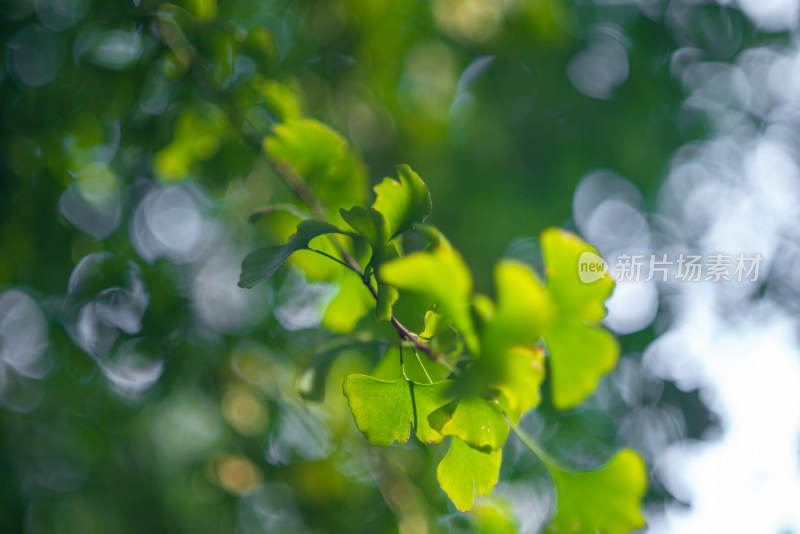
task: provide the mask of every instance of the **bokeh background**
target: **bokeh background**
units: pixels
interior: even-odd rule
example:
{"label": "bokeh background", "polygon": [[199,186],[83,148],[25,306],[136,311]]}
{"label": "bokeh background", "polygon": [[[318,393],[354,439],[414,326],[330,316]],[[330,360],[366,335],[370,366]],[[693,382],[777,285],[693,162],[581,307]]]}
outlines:
{"label": "bokeh background", "polygon": [[289,1],[187,0],[173,4],[147,0],[3,0],[0,14],[0,532],[16,533],[539,532],[551,512],[553,493],[541,467],[513,438],[506,447],[499,486],[470,515],[458,514],[437,486],[433,469],[444,452],[414,445],[372,449],[355,428],[339,387],[346,373],[369,370],[381,356],[375,347],[342,350],[332,367],[324,403],[307,403],[295,392],[298,373],[315,353],[338,338],[320,326],[321,310],[338,288],[306,281],[290,268],[250,292],[237,287],[239,262],[268,232],[247,220],[253,209],[288,196],[256,148],[275,120],[257,87],[273,79],[293,89],[305,113],[330,125],[352,142],[374,184],[407,162],[428,182],[435,205],[430,222],[442,229],[471,265],[478,289],[491,293],[491,267],[503,255],[540,265],[537,235],[551,225],[576,230],[608,257],[616,253],[758,253],[765,257],[756,283],[621,283],[610,300],[607,326],[620,335],[624,353],[617,368],[580,410],[560,414],[546,404],[522,422],[550,453],[575,465],[594,466],[622,445],[635,447],[647,461],[651,485],[644,505],[650,533],[746,532],[776,534],[800,533],[800,351],[797,337],[800,243],[800,65],[798,0],[581,0]]}

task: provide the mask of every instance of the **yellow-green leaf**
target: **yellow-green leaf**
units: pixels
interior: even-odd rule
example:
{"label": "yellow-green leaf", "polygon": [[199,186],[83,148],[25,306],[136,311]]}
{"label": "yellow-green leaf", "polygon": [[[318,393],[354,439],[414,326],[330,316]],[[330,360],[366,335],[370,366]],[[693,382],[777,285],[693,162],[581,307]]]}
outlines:
{"label": "yellow-green leaf", "polygon": [[414,410],[414,417],[413,422],[416,435],[420,442],[429,444],[434,443],[438,443],[444,438],[438,431],[431,427],[428,416],[446,402],[445,392],[449,385],[449,381],[441,381],[433,384],[420,384],[413,382],[408,382],[411,390]]}
{"label": "yellow-green leaf", "polygon": [[543,232],[541,242],[546,268],[546,286],[556,303],[561,314],[582,321],[592,322],[601,320],[606,314],[604,302],[610,295],[615,283],[607,272],[600,278],[590,283],[582,282],[579,276],[580,258],[585,252],[599,256],[596,249],[582,240],[576,235],[561,229],[551,228]]}
{"label": "yellow-green leaf", "polygon": [[511,260],[500,261],[495,270],[498,303],[496,309],[483,331],[483,355],[494,355],[501,358],[512,346],[529,346],[536,342],[551,323],[555,314],[553,303],[550,296],[531,269],[522,263]]}
{"label": "yellow-green leaf", "polygon": [[339,291],[330,302],[324,312],[322,319],[322,326],[338,333],[347,333],[352,332],[359,320],[367,314],[373,305],[373,297],[369,291],[355,274],[342,267],[337,273],[337,278],[333,279],[339,284]]}
{"label": "yellow-green leaf", "polygon": [[502,448],[506,441],[509,431],[508,424],[500,412],[497,406],[480,397],[472,397],[459,400],[451,417],[442,424],[439,424],[434,416],[429,417],[435,429],[443,435],[452,435],[464,441],[475,448],[496,450]]}
{"label": "yellow-green leaf", "polygon": [[[366,238],[372,249],[372,256],[369,263],[375,268],[385,261],[398,257],[398,251],[396,245],[388,242],[388,228],[384,216],[373,208],[368,209],[358,206],[347,210],[341,209],[340,213],[345,222],[359,234]],[[377,280],[377,321],[390,321],[392,314],[392,307],[399,297],[395,288]]]}
{"label": "yellow-green leaf", "polygon": [[545,335],[550,358],[550,371],[552,383],[553,404],[558,409],[568,409],[581,402],[596,389],[599,379],[615,367],[619,353],[619,346],[615,336],[603,328],[577,323],[572,324],[560,324]]}
{"label": "yellow-green leaf", "polygon": [[282,84],[273,80],[266,80],[261,85],[261,93],[269,110],[276,116],[278,120],[284,122],[289,120],[302,118],[302,110],[298,99],[295,95],[289,88]]}
{"label": "yellow-green leaf", "polygon": [[418,384],[402,379],[391,381],[380,380],[366,375],[350,375],[343,384],[343,391],[348,400],[356,424],[371,444],[385,447],[396,441],[401,444],[409,439],[411,425],[414,425],[418,439],[427,443],[435,443],[443,438],[431,428],[427,420],[429,414],[447,401],[442,396],[447,386],[445,382],[430,384]]}
{"label": "yellow-green leaf", "polygon": [[474,448],[458,438],[453,437],[448,452],[437,467],[437,478],[442,488],[457,508],[462,511],[467,511],[471,509],[476,498],[482,495],[489,495],[497,482],[502,458],[502,450],[496,450],[485,452]]}
{"label": "yellow-green leaf", "polygon": [[265,152],[280,166],[289,166],[288,172],[293,173],[302,180],[312,189],[327,211],[332,221],[337,222],[340,208],[362,204],[366,198],[366,173],[362,162],[349,148],[344,138],[332,129],[316,120],[308,119],[289,119],[285,122],[274,126],[272,135],[268,136],[264,142]]}
{"label": "yellow-green leaf", "polygon": [[459,353],[462,347],[459,337],[450,320],[440,314],[433,311],[428,311],[425,316],[423,332],[419,334],[420,339],[428,343],[436,353],[453,354]]}
{"label": "yellow-green leaf", "polygon": [[647,487],[647,475],[644,463],[637,453],[629,449],[622,449],[609,462],[595,470],[583,472],[572,472],[551,468],[557,494],[557,502],[555,514],[547,528],[547,532],[573,532],[579,534],[625,534],[645,526],[645,522],[641,512],[641,503]]}
{"label": "yellow-green leaf", "polygon": [[434,383],[444,380],[450,373],[449,369],[444,366],[429,359],[426,355],[421,353],[415,354],[413,350],[407,347],[403,349],[404,361],[401,370],[399,347],[393,346],[387,349],[382,358],[371,372],[372,376],[386,380],[395,380],[403,377],[420,384]]}
{"label": "yellow-green leaf", "polygon": [[518,421],[522,414],[538,405],[540,401],[540,387],[545,375],[543,348],[512,347],[505,355],[501,378],[492,385],[501,391],[499,402],[504,412],[514,421]]}
{"label": "yellow-green leaf", "polygon": [[596,324],[606,313],[604,302],[613,289],[613,280],[606,273],[602,278],[586,284],[579,277],[580,259],[583,254],[597,254],[596,250],[573,234],[559,229],[549,229],[543,233],[542,242],[547,275],[546,289],[551,295],[556,309],[556,313],[551,325],[547,327],[544,336],[550,359],[553,402],[557,409],[569,409],[583,401],[595,390],[600,379],[615,366],[619,355],[619,347],[614,336]]}
{"label": "yellow-green leaf", "polygon": [[472,277],[462,258],[452,247],[441,246],[430,252],[417,252],[388,262],[382,265],[379,272],[381,280],[400,289],[424,294],[438,303],[440,312],[451,320],[460,331],[470,349],[477,352],[477,339],[475,335],[468,302],[472,288]]}
{"label": "yellow-green leaf", "polygon": [[414,223],[422,222],[430,215],[432,208],[430,193],[426,185],[418,175],[407,165],[398,166],[399,181],[387,177],[379,184],[374,187],[376,198],[372,207],[383,215],[386,219],[389,237],[391,238],[410,229]]}

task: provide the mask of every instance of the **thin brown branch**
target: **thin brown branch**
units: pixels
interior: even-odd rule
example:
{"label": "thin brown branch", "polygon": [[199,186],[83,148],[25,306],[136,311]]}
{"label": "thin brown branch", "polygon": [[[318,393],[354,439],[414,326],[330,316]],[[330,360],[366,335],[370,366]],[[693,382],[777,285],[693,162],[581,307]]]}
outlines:
{"label": "thin brown branch", "polygon": [[[169,24],[162,18],[156,32],[167,47],[174,49],[181,48],[188,57],[188,72],[199,84],[201,90],[218,103],[230,120],[231,125],[243,142],[259,154],[263,154],[263,144],[245,133],[241,126],[248,120],[210,74],[209,69],[201,63],[201,59],[192,46],[185,38],[176,23],[170,19]],[[301,177],[288,165],[273,162],[266,158],[267,163],[272,166],[276,173],[297,198],[309,206],[313,216],[321,220],[328,220],[323,205]],[[454,373],[458,370],[442,355],[434,351],[429,344],[421,340],[392,314],[390,321],[401,339],[412,343],[418,350],[423,352],[433,361],[444,365]],[[347,252],[342,244],[335,237],[332,241],[345,262],[360,276],[363,282],[377,301],[378,295],[369,278],[353,256]]]}

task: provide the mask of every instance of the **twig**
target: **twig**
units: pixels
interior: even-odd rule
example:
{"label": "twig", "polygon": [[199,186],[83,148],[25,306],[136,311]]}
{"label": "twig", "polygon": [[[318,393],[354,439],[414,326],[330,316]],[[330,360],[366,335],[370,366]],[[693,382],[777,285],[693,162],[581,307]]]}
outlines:
{"label": "twig", "polygon": [[[236,105],[217,83],[202,64],[199,56],[193,46],[182,35],[182,31],[174,20],[161,16],[161,22],[174,25],[178,31],[175,36],[166,35],[161,26],[157,32],[163,43],[171,49],[179,46],[189,52],[188,72],[199,82],[201,90],[216,100],[231,120],[233,128],[245,144],[260,154],[264,152],[262,143],[245,134],[240,125],[249,121],[238,109]],[[284,164],[276,164],[267,158],[267,163],[271,165],[283,182],[298,198],[309,206],[314,216],[322,221],[328,219],[321,203],[314,193],[294,170]],[[430,345],[420,340],[393,315],[389,318],[400,338],[410,342],[419,350],[425,353],[431,360],[447,367],[452,373],[457,374],[458,370],[443,356],[432,349]],[[335,236],[331,239],[344,261],[318,250],[313,250],[357,272],[377,302],[378,295],[369,278],[365,277],[364,272],[356,260],[344,248]]]}

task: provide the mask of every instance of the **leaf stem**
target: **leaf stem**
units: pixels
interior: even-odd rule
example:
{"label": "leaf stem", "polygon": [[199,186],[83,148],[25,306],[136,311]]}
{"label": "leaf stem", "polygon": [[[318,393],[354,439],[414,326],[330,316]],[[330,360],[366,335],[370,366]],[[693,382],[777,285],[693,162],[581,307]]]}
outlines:
{"label": "leaf stem", "polygon": [[311,248],[309,246],[308,250],[316,253],[328,258],[350,270],[355,272],[360,275],[352,266],[325,252],[320,250]]}
{"label": "leaf stem", "polygon": [[560,463],[547,453],[544,450],[535,440],[504,414],[510,428],[522,443],[536,456],[550,469],[555,469],[563,471],[568,471]]}
{"label": "leaf stem", "polygon": [[420,365],[424,372],[429,383],[429,384],[433,384],[433,381],[423,363],[419,355],[417,350],[412,348],[413,351]]}

